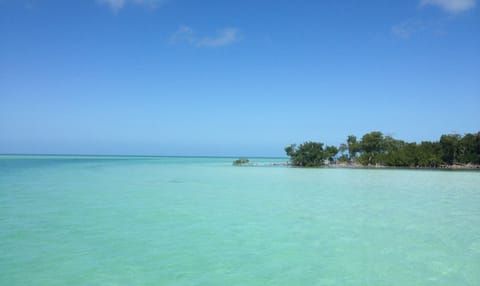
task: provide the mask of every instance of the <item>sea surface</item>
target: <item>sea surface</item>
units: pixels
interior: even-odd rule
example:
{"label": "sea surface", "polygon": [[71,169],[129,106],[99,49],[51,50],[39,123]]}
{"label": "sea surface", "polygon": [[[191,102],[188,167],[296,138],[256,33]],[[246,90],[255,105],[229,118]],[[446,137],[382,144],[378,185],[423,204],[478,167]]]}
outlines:
{"label": "sea surface", "polygon": [[[407,286],[420,285],[480,285],[480,171],[449,171],[323,168],[307,169],[273,166],[232,166],[233,158],[104,157],[88,156],[4,156],[0,157],[0,285],[110,285],[369,285]],[[253,159],[259,163],[283,162],[287,159]]]}

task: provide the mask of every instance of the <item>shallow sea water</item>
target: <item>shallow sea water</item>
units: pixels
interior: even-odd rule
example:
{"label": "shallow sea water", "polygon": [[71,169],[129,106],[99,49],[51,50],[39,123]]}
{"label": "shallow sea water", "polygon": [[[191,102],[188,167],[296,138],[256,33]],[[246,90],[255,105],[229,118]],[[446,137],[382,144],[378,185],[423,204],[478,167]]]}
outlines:
{"label": "shallow sea water", "polygon": [[60,156],[5,156],[0,156],[0,285],[296,285],[480,285],[480,172],[470,171],[385,170],[351,169],[305,169],[281,167],[236,167],[231,164],[234,158],[90,157]]}

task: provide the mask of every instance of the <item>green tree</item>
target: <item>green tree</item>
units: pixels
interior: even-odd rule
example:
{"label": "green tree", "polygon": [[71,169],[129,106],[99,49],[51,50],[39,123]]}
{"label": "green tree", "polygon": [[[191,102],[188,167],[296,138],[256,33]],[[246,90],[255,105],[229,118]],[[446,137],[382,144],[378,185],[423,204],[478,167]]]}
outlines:
{"label": "green tree", "polygon": [[324,157],[329,160],[330,163],[334,162],[335,160],[336,155],[338,154],[339,150],[337,147],[333,146],[326,146],[325,150],[324,151]]}
{"label": "green tree", "polygon": [[402,146],[390,152],[384,154],[385,160],[381,163],[388,166],[411,167],[417,167],[417,147],[416,143],[404,143]]}
{"label": "green tree", "polygon": [[368,133],[363,136],[360,142],[360,150],[363,152],[360,158],[361,163],[366,165],[369,164],[373,164],[377,163],[378,157],[384,150],[384,142],[383,133],[376,131]]}
{"label": "green tree", "polygon": [[451,165],[457,162],[457,157],[459,149],[458,148],[459,142],[461,138],[462,137],[458,134],[451,134],[447,135],[442,135],[440,139],[440,143],[442,151],[442,158],[443,162],[449,165]]}
{"label": "green tree", "polygon": [[296,145],[297,144],[290,144],[292,145],[288,146],[284,149],[287,155],[291,157],[295,155]]}
{"label": "green tree", "polygon": [[418,166],[422,167],[435,168],[439,167],[442,163],[442,155],[440,143],[436,142],[424,141],[417,147],[417,156]]}
{"label": "green tree", "polygon": [[284,149],[290,157],[292,165],[296,166],[311,167],[320,166],[324,165],[325,159],[326,159],[323,147],[324,143],[313,142],[309,141],[302,144],[297,147],[296,145],[292,145]]}
{"label": "green tree", "polygon": [[344,163],[348,163],[349,161],[349,157],[347,156],[349,155],[343,154],[338,158],[338,162]]}
{"label": "green tree", "polygon": [[388,153],[393,152],[395,152],[403,148],[406,144],[404,141],[395,139],[391,136],[385,136],[383,139],[382,147],[384,151]]}
{"label": "green tree", "polygon": [[459,140],[458,145],[458,156],[457,158],[458,162],[465,164],[480,164],[480,132],[476,134],[466,133],[464,137]]}
{"label": "green tree", "polygon": [[357,137],[354,135],[349,135],[347,138],[347,146],[350,160],[353,161],[354,161],[357,155],[357,154],[360,150],[360,146],[358,142],[357,141]]}

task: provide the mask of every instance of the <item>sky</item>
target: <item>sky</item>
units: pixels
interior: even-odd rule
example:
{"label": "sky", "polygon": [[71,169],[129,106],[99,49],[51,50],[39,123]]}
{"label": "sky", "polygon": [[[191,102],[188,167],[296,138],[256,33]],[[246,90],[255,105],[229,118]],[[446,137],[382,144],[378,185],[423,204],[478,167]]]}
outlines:
{"label": "sky", "polygon": [[43,0],[0,0],[0,153],[53,154],[102,154],[216,156],[284,156],[284,146],[311,140],[338,145],[350,134],[359,136],[375,130],[408,141],[438,140],[441,134],[476,132],[480,130],[480,10],[478,0],[431,0],[373,1],[347,0],[303,1],[259,0],[226,1],[162,0],[85,0],[79,1]]}

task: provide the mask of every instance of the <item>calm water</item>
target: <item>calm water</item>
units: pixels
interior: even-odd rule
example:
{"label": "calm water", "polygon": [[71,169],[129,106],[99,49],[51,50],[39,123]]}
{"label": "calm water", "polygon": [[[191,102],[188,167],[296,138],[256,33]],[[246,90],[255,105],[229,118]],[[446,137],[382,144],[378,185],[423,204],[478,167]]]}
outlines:
{"label": "calm water", "polygon": [[233,159],[203,158],[179,158],[0,156],[0,285],[290,285],[480,285],[480,172],[337,169],[300,169],[281,167],[235,167],[231,165]]}

